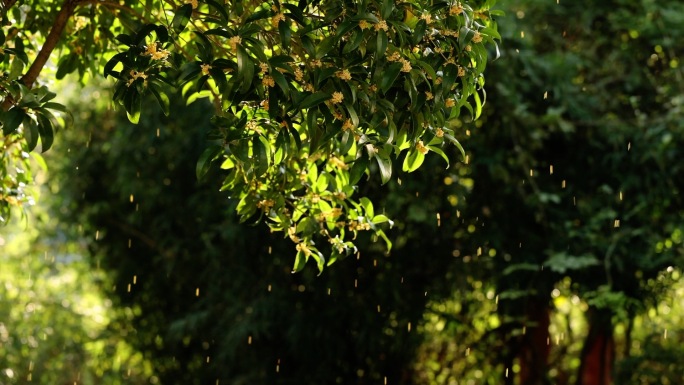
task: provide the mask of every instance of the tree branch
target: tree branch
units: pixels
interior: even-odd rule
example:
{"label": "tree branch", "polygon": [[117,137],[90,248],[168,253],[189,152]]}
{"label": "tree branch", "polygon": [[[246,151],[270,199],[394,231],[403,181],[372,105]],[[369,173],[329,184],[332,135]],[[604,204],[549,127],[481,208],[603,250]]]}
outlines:
{"label": "tree branch", "polygon": [[31,88],[42,70],[59,41],[68,21],[80,0],[65,0],[63,5],[56,17],[55,21],[40,51],[26,73],[20,80],[29,88]]}

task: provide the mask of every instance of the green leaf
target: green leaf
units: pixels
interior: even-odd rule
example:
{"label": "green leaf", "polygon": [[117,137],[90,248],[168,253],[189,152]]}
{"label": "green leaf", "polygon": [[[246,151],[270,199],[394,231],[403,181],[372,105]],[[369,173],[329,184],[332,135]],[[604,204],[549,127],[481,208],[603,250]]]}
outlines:
{"label": "green leaf", "polygon": [[303,109],[308,109],[316,106],[330,99],[331,95],[327,93],[318,91],[312,94],[308,95],[303,99],[298,108]]}
{"label": "green leaf", "polygon": [[192,14],[192,4],[185,4],[178,8],[171,23],[172,29],[176,34],[180,34],[185,28],[189,21]]}
{"label": "green leaf", "polygon": [[370,162],[369,158],[363,155],[355,160],[350,171],[349,183],[352,185],[356,185],[359,181],[367,169]]}
{"label": "green leaf", "polygon": [[382,6],[381,10],[381,14],[382,18],[386,20],[390,18],[391,15],[394,8],[394,1],[392,0],[384,0]]}
{"label": "green leaf", "polygon": [[383,184],[387,183],[391,178],[392,174],[392,162],[389,154],[382,148],[381,148],[376,151],[374,157],[378,164],[381,177],[382,183]]}
{"label": "green leaf", "polygon": [[322,58],[333,49],[338,39],[334,34],[323,39],[318,45],[316,52],[316,59],[320,59]]}
{"label": "green leaf", "polygon": [[41,151],[44,152],[51,148],[54,141],[54,128],[52,122],[49,118],[42,114],[35,114],[38,121],[38,131],[40,135],[41,141]]}
{"label": "green leaf", "polygon": [[463,160],[465,160],[466,156],[464,149],[459,141],[453,136],[449,134],[444,134],[445,139],[446,138],[456,146],[462,154]]}
{"label": "green leaf", "polygon": [[426,156],[419,151],[415,149],[411,149],[408,154],[404,160],[403,167],[402,166],[403,171],[408,172],[413,172],[421,166]]}
{"label": "green leaf", "polygon": [[278,25],[279,35],[281,39],[282,47],[289,51],[292,33],[290,26],[290,21],[286,20],[281,20]]}
{"label": "green leaf", "polygon": [[221,146],[217,145],[211,145],[205,149],[198,159],[196,166],[196,173],[197,179],[203,178],[209,170],[211,163],[223,150]]}
{"label": "green leaf", "polygon": [[306,259],[306,254],[302,251],[298,251],[296,255],[296,256],[293,268],[292,273],[296,273],[301,271],[304,267],[306,263],[307,257]]}
{"label": "green leaf", "polygon": [[386,50],[388,45],[388,37],[385,31],[381,30],[377,33],[376,40],[376,53],[378,57],[380,57],[384,56]]}
{"label": "green leaf", "polygon": [[383,73],[380,83],[380,88],[384,94],[390,89],[398,77],[402,67],[401,63],[396,62],[391,64],[387,67]]}
{"label": "green leaf", "polygon": [[168,96],[163,92],[159,92],[156,87],[150,85],[149,89],[155,97],[165,116],[169,116],[170,112],[170,102]]}
{"label": "green leaf", "polygon": [[241,93],[247,93],[251,86],[254,76],[254,64],[249,55],[242,46],[238,46],[238,75],[242,80],[242,85],[240,89]]}
{"label": "green leaf", "polygon": [[37,144],[39,136],[40,136],[37,123],[32,119],[26,115],[24,119],[23,124],[24,129],[23,132],[25,138],[27,142],[27,146],[29,151],[33,151]]}
{"label": "green leaf", "polygon": [[14,132],[19,126],[22,122],[25,116],[27,116],[23,109],[15,107],[11,109],[4,115],[3,120],[3,133],[5,136],[10,134]]}

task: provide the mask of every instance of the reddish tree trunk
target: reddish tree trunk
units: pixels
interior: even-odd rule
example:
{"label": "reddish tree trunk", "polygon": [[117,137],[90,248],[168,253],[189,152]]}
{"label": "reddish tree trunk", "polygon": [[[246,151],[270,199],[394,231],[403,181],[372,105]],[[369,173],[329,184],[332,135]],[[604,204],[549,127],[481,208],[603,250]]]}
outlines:
{"label": "reddish tree trunk", "polygon": [[527,315],[527,323],[521,343],[521,347],[519,355],[520,369],[520,385],[541,385],[546,383],[548,368],[548,359],[550,350],[549,337],[550,311],[547,300],[541,299],[533,299],[527,303],[526,313]]}
{"label": "reddish tree trunk", "polygon": [[578,378],[578,385],[612,385],[612,380],[613,368],[615,353],[615,345],[613,336],[612,313],[606,310],[592,308],[589,312],[589,332],[586,338],[582,352]]}

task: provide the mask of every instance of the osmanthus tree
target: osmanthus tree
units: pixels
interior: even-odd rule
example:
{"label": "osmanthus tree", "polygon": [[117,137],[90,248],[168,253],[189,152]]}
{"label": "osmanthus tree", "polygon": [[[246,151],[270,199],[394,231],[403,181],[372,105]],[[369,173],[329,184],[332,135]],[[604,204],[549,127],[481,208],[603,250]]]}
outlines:
{"label": "osmanthus tree", "polygon": [[197,174],[201,178],[214,163],[229,171],[222,188],[239,201],[237,210],[242,220],[264,220],[273,230],[282,232],[296,244],[295,271],[302,269],[309,257],[315,259],[319,269],[356,249],[352,241],[358,231],[370,230],[387,240],[379,225],[390,219],[374,210],[372,201],[356,193],[355,186],[365,174],[384,183],[392,179],[392,163],[402,162],[404,172],[417,170],[430,150],[450,162],[441,147],[450,142],[460,147],[450,122],[465,109],[476,119],[485,100],[483,72],[490,54],[487,45],[495,46],[499,35],[490,8],[495,1],[387,0],[308,1],[138,1],[80,0],[19,2],[6,0],[2,3],[0,43],[3,147],[2,215],[7,216],[10,206],[25,201],[26,154],[39,146],[43,152],[52,145],[55,130],[68,120],[68,113],[47,88],[46,64],[55,62],[57,80],[76,72],[83,83],[100,74],[115,80],[113,100],[124,108],[133,123],[139,119],[145,94],[153,94],[162,109],[170,115],[168,94],[181,91],[188,102],[202,96],[211,98],[215,107],[210,144],[198,161]]}

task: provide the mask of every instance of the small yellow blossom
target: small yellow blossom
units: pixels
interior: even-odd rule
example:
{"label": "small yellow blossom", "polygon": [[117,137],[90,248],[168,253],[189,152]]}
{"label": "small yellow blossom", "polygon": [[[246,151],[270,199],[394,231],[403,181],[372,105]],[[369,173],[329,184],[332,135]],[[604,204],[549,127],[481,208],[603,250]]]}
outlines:
{"label": "small yellow blossom", "polygon": [[278,27],[279,23],[284,20],[285,20],[285,16],[283,13],[279,13],[274,16],[273,17],[271,21],[273,27]]}
{"label": "small yellow blossom", "polygon": [[444,136],[444,132],[442,128],[437,128],[435,135],[439,138],[442,138]]}
{"label": "small yellow blossom", "polygon": [[455,4],[457,5],[452,6],[449,10],[449,14],[452,15],[458,15],[462,13],[464,9],[462,5],[459,3]]}
{"label": "small yellow blossom", "polygon": [[448,108],[455,106],[455,100],[450,98],[445,100],[445,106]]}
{"label": "small yellow blossom", "polygon": [[347,170],[349,167],[345,162],[338,158],[334,156],[331,156],[328,160],[329,163],[334,166],[341,169]]}
{"label": "small yellow blossom", "polygon": [[317,59],[315,59],[311,61],[311,65],[314,67],[322,67],[322,64],[321,60]]}
{"label": "small yellow blossom", "polygon": [[384,20],[380,20],[379,22],[374,25],[374,29],[377,31],[383,30],[384,31],[388,31],[388,29],[389,29],[386,21]]}
{"label": "small yellow blossom", "polygon": [[387,57],[387,60],[391,62],[393,62],[401,60],[401,55],[398,51],[394,51],[392,54]]}
{"label": "small yellow blossom", "polygon": [[315,90],[315,89],[312,84],[308,83],[307,82],[304,86],[304,90],[310,92],[314,92]]}
{"label": "small yellow blossom", "polygon": [[146,51],[142,54],[145,55],[149,55],[154,60],[163,60],[167,59],[170,54],[171,53],[167,50],[163,49],[161,50],[157,50],[157,43],[153,43],[151,44],[146,46]]}
{"label": "small yellow blossom", "polygon": [[351,80],[351,75],[348,69],[344,69],[340,71],[337,71],[335,74],[339,79],[344,80]]}
{"label": "small yellow blossom", "polygon": [[307,178],[307,172],[303,170],[303,171],[300,172],[299,177],[299,178],[301,182],[305,182]]}
{"label": "small yellow blossom", "polygon": [[461,77],[465,76],[466,73],[465,68],[461,67],[459,67],[458,72],[458,76]]}
{"label": "small yellow blossom", "polygon": [[265,199],[258,202],[257,203],[257,208],[259,208],[265,211],[267,211],[275,205],[275,203],[273,200],[269,199]]}
{"label": "small yellow blossom", "polygon": [[275,86],[275,82],[272,76],[267,75],[263,77],[262,82],[263,85],[269,87],[273,87]]}
{"label": "small yellow blossom", "polygon": [[143,79],[145,85],[146,83],[147,76],[144,72],[140,72],[133,70],[132,69],[129,73],[130,77],[127,83],[127,86],[129,86],[139,78]]}
{"label": "small yellow blossom", "polygon": [[342,127],[342,131],[346,131],[353,128],[353,125],[351,119],[347,119],[343,124]]}
{"label": "small yellow blossom", "polygon": [[336,199],[343,200],[347,198],[346,193],[345,193],[341,191],[339,192],[334,192],[333,195]]}
{"label": "small yellow blossom", "polygon": [[258,122],[255,120],[251,120],[247,122],[246,127],[247,129],[255,132],[259,134],[263,134],[263,131],[259,126]]}
{"label": "small yellow blossom", "polygon": [[442,82],[442,77],[438,77],[434,80],[434,84],[437,85],[441,84]]}
{"label": "small yellow blossom", "polygon": [[201,64],[200,67],[201,67],[201,71],[203,76],[209,75],[210,72],[209,72],[212,68],[212,66],[208,64]]}
{"label": "small yellow blossom", "polygon": [[193,9],[196,9],[198,6],[198,0],[186,0],[185,3],[187,4],[191,4]]}
{"label": "small yellow blossom", "polygon": [[315,204],[320,202],[320,195],[314,193],[311,197],[311,203]]}
{"label": "small yellow blossom", "polygon": [[483,38],[480,32],[476,31],[472,39],[473,44],[474,43],[478,43],[482,42]]}
{"label": "small yellow blossom", "polygon": [[370,28],[370,24],[365,20],[360,20],[358,24],[361,29],[364,30]]}
{"label": "small yellow blossom", "polygon": [[235,51],[237,50],[237,46],[241,43],[241,39],[242,40],[240,36],[234,36],[229,39],[229,43],[232,50]]}
{"label": "small yellow blossom", "polygon": [[420,18],[426,22],[426,24],[430,24],[432,20],[432,15],[428,13],[423,13]]}
{"label": "small yellow blossom", "polygon": [[337,92],[337,91],[332,94],[332,98],[331,100],[332,104],[338,104],[342,102],[344,98],[343,94],[341,92]]}
{"label": "small yellow blossom", "polygon": [[427,153],[429,150],[424,144],[422,140],[421,140],[416,143],[416,149],[422,154],[427,154]]}
{"label": "small yellow blossom", "polygon": [[268,110],[269,110],[269,102],[268,100],[264,100],[260,102],[260,105],[263,109]]}
{"label": "small yellow blossom", "polygon": [[425,92],[426,96],[426,100],[432,100],[434,97],[432,93],[428,91]]}
{"label": "small yellow blossom", "polygon": [[402,66],[401,71],[404,72],[410,72],[412,69],[412,67],[410,63],[407,59],[401,59]]}
{"label": "small yellow blossom", "polygon": [[312,252],[305,243],[297,243],[296,248],[297,251],[301,251],[302,252],[307,256],[311,255],[312,253]]}
{"label": "small yellow blossom", "polygon": [[299,68],[295,68],[294,72],[295,80],[299,82],[301,82],[303,79],[303,75],[304,75],[303,71]]}
{"label": "small yellow blossom", "polygon": [[465,51],[470,52],[472,50],[472,46],[468,44],[467,46],[466,44]]}
{"label": "small yellow blossom", "polygon": [[263,73],[267,73],[269,71],[269,67],[267,63],[261,62],[260,64],[259,62],[260,71]]}

